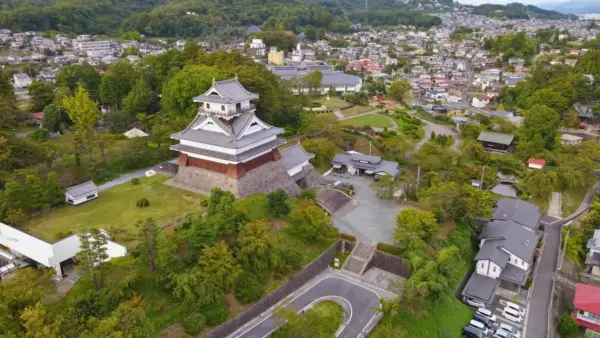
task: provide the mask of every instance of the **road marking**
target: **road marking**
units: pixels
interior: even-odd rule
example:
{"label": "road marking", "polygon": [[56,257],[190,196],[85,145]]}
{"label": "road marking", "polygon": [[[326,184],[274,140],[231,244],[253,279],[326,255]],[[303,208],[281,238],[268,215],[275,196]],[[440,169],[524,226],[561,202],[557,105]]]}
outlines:
{"label": "road marking", "polygon": [[[310,290],[315,286],[322,282],[323,280],[331,278],[336,278],[349,283],[353,284],[371,292],[375,294],[379,300],[381,297],[374,291],[364,286],[350,280],[336,276],[326,276],[320,279],[307,289],[302,292],[298,295],[291,299],[287,304],[288,305],[292,304],[295,300]],[[235,337],[238,338],[242,336],[251,330],[259,325],[266,320],[274,315],[274,312],[254,325],[244,331],[240,334]],[[364,331],[373,320],[376,317],[377,313],[371,318],[367,324],[361,331],[357,337],[361,337],[359,336],[362,335],[362,331]],[[343,299],[347,301],[347,300],[341,297],[337,296],[324,296],[327,297],[338,297]],[[271,333],[280,326],[278,326],[268,333]],[[381,303],[378,307],[381,308]]]}

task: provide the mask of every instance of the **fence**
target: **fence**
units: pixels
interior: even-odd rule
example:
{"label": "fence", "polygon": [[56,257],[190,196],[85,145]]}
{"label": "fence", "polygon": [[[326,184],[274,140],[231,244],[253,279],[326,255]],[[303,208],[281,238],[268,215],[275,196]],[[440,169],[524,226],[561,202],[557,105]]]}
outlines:
{"label": "fence", "polygon": [[202,337],[209,338],[222,338],[231,334],[248,322],[257,317],[278,303],[287,296],[323,271],[335,257],[337,251],[341,246],[341,240],[339,240],[302,270],[297,273],[294,277],[281,287],[269,294],[246,310],[229,321],[207,333]]}

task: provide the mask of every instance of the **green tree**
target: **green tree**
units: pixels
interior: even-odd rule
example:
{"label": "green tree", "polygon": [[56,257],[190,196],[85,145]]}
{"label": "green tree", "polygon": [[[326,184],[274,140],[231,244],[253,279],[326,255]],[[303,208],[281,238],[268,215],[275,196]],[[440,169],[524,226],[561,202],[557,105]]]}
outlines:
{"label": "green tree", "polygon": [[145,77],[141,77],[129,93],[123,100],[123,110],[132,116],[136,116],[138,113],[151,114],[155,113],[158,109],[158,96],[152,89]]}
{"label": "green tree", "polygon": [[216,246],[203,248],[200,255],[198,258],[197,268],[203,275],[210,276],[221,289],[225,291],[230,291],[235,284],[235,282],[242,272],[232,253],[225,242],[221,241],[214,245]]}
{"label": "green tree", "polygon": [[525,116],[524,123],[521,134],[521,138],[526,141],[532,140],[536,135],[540,135],[543,140],[543,144],[546,149],[551,150],[557,145],[558,135],[558,129],[560,122],[560,118],[557,111],[544,105],[539,104],[535,104],[525,111],[524,118]]}
{"label": "green tree", "polygon": [[63,190],[58,180],[58,176],[56,172],[52,171],[47,174],[43,192],[43,205],[46,207],[53,207],[64,203],[64,195]]}
{"label": "green tree", "polygon": [[459,282],[461,277],[464,272],[465,264],[461,256],[461,253],[458,247],[452,245],[442,249],[438,253],[436,261],[438,265],[439,269],[438,269],[441,274],[446,277],[450,285],[455,285]]}
{"label": "green tree", "polygon": [[267,195],[269,210],[273,217],[281,217],[289,214],[290,210],[289,206],[287,205],[288,195],[283,189],[279,189],[273,192],[272,192]]}
{"label": "green tree", "polygon": [[320,94],[321,92],[322,83],[323,79],[323,74],[320,70],[316,70],[309,73],[303,77],[303,81],[309,89],[309,93],[314,94]]}
{"label": "green tree", "polygon": [[29,91],[29,95],[31,96],[31,105],[30,110],[33,112],[40,112],[44,110],[48,105],[52,103],[54,96],[54,85],[42,82],[34,82],[28,87]]}
{"label": "green tree", "polygon": [[9,78],[7,74],[4,69],[0,69],[0,128],[4,129],[12,127],[16,124],[19,117],[19,112],[17,108],[16,101],[16,97],[12,86]]}
{"label": "green tree", "polygon": [[467,219],[471,219],[483,217],[490,217],[492,213],[495,197],[491,192],[485,190],[477,189],[469,185],[461,185],[455,182],[451,182],[443,184],[432,186],[424,190],[419,193],[419,202],[433,212],[440,221]]}
{"label": "green tree", "polygon": [[109,257],[107,253],[107,238],[104,232],[96,228],[95,228],[79,233],[80,245],[80,250],[77,254],[77,258],[80,262],[78,268],[81,273],[90,275],[94,283],[96,292],[102,288],[104,281],[104,270],[105,262]]}
{"label": "green tree", "polygon": [[171,233],[163,231],[158,234],[156,242],[156,246],[155,263],[159,270],[166,278],[170,278],[175,273],[181,270],[184,262],[183,258],[178,249],[178,237],[177,233]]}
{"label": "green tree", "polygon": [[80,165],[82,159],[80,159],[83,143],[89,138],[95,124],[99,118],[98,108],[98,104],[90,98],[86,90],[82,86],[78,86],[74,96],[68,96],[63,99],[63,106],[68,113],[69,118],[74,124],[75,137],[74,141],[75,145],[75,154],[77,165]]}
{"label": "green tree", "polygon": [[301,202],[301,207],[294,209],[289,216],[289,222],[292,227],[298,236],[308,243],[334,238],[337,234],[337,230],[332,227],[330,216],[308,199]]}
{"label": "green tree", "polygon": [[308,25],[304,27],[304,32],[305,38],[312,41],[316,41],[316,36],[317,32],[315,28],[311,25]]}
{"label": "green tree", "polygon": [[402,80],[404,81],[397,81],[393,82],[391,86],[387,89],[388,96],[394,100],[399,102],[403,102],[409,95],[412,89],[411,85],[408,81]]}
{"label": "green tree", "polygon": [[527,103],[527,107],[532,107],[538,104],[542,104],[560,113],[565,111],[569,107],[569,103],[567,99],[561,95],[561,93],[557,92],[550,88],[546,88],[535,91],[532,96],[528,98]]}
{"label": "green tree", "polygon": [[28,196],[28,208],[30,213],[34,211],[40,210],[44,206],[43,191],[42,183],[39,177],[35,175],[27,175],[25,179],[25,190]]}
{"label": "green tree", "polygon": [[148,338],[157,336],[151,321],[147,317],[145,312],[142,308],[129,306],[125,303],[121,303],[118,307],[110,316],[102,319],[94,330],[93,335],[95,337],[116,337],[139,338]]}
{"label": "green tree", "polygon": [[64,132],[66,128],[72,124],[66,111],[56,104],[50,104],[45,107],[43,111],[44,113],[44,117],[42,121],[42,126],[49,131],[53,133]]}
{"label": "green tree", "polygon": [[150,271],[155,273],[156,267],[156,262],[155,264],[156,256],[157,244],[158,236],[160,232],[160,228],[156,224],[155,220],[151,217],[144,220],[138,220],[135,225],[138,229],[138,246],[140,250],[148,260],[150,265]]}
{"label": "green tree", "polygon": [[23,323],[23,326],[25,330],[25,337],[30,338],[57,337],[61,337],[61,327],[60,327],[64,320],[62,316],[58,315],[54,315],[45,308],[47,307],[37,302],[34,306],[27,307],[22,313],[20,317]]}
{"label": "green tree", "polygon": [[395,196],[392,195],[399,189],[399,182],[397,182],[395,178],[389,175],[383,175],[376,181],[371,185],[377,192],[377,196],[382,199],[391,199]]}
{"label": "green tree", "polygon": [[236,255],[237,260],[245,267],[256,273],[266,272],[273,269],[279,264],[280,258],[276,249],[277,243],[277,235],[271,228],[270,224],[266,221],[261,220],[259,221],[251,222],[241,227],[239,233],[236,243],[237,248]]}
{"label": "green tree", "polygon": [[315,158],[312,161],[316,167],[321,168],[329,167],[334,156],[336,152],[336,146],[327,139],[323,138],[316,138],[314,139],[307,139],[302,142],[302,146],[306,151],[310,153],[315,154]]}
{"label": "green tree", "polygon": [[545,201],[549,199],[554,188],[554,187],[558,182],[558,177],[555,171],[546,171],[536,170],[528,174],[525,180],[525,184],[527,191],[531,194],[540,198]]}
{"label": "green tree", "polygon": [[95,101],[98,97],[100,84],[102,80],[100,75],[92,66],[87,63],[80,65],[72,65],[64,67],[57,75],[57,81],[56,83],[58,87],[64,87],[69,88],[71,93],[75,93],[78,87],[83,87],[88,92],[91,99]]}
{"label": "green tree", "polygon": [[414,302],[417,303],[423,302],[424,299],[432,298],[434,299],[449,289],[447,278],[438,272],[438,264],[433,261],[428,261],[421,267],[412,273],[411,277],[405,281],[403,293],[403,300],[410,303]]}
{"label": "green tree", "polygon": [[103,77],[99,89],[99,99],[101,103],[110,105],[118,110],[122,107],[122,101],[127,96],[134,86],[139,76],[138,73],[131,63],[124,61],[111,65],[111,66]]}
{"label": "green tree", "polygon": [[433,234],[439,230],[434,214],[428,211],[420,210],[411,208],[400,211],[396,217],[396,228],[394,237],[395,241],[404,246],[407,241],[407,238],[414,235],[425,241],[429,240]]}

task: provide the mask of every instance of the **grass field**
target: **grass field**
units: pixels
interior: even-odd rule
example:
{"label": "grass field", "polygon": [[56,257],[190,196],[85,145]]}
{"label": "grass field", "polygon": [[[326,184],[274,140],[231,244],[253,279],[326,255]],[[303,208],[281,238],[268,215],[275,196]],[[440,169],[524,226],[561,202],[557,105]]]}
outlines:
{"label": "grass field", "polygon": [[342,108],[350,105],[350,103],[342,99],[335,97],[329,97],[329,100],[324,96],[315,101],[320,103],[323,105],[327,106],[328,109],[340,109]]}
{"label": "grass field", "polygon": [[440,299],[430,304],[426,310],[422,313],[415,314],[406,309],[401,309],[393,318],[390,314],[385,314],[381,321],[375,328],[373,332],[374,336],[386,336],[385,333],[393,332],[400,337],[423,338],[429,338],[442,337],[447,338],[454,337],[458,338],[461,337],[461,329],[468,323],[472,316],[471,310],[464,304],[450,294],[443,294]]}
{"label": "grass field", "polygon": [[369,114],[341,121],[342,125],[348,125],[360,127],[363,126],[367,126],[383,128],[394,126],[389,118],[382,115],[376,114]]}
{"label": "grass field", "polygon": [[[113,227],[122,229],[126,232],[117,236],[117,240],[129,246],[133,244],[132,236],[136,230],[134,225],[136,220],[151,217],[155,219],[159,225],[165,225],[177,220],[187,214],[201,211],[200,201],[204,198],[198,195],[162,184],[168,178],[159,174],[153,177],[140,179],[140,184],[136,185],[125,183],[99,193],[99,198],[77,206],[65,206],[24,222],[21,227],[35,236],[51,242],[57,241],[57,234],[75,233],[87,228],[100,227],[106,229]],[[142,198],[147,198],[151,205],[146,208],[136,208],[136,202]]]}
{"label": "grass field", "polygon": [[595,181],[583,187],[574,189],[568,189],[562,193],[562,206],[561,204],[562,210],[562,216],[566,217],[576,211],[581,203],[585,197],[588,191],[595,183]]}
{"label": "grass field", "polygon": [[365,154],[367,154],[371,153],[371,155],[378,156],[383,156],[375,146],[369,146],[369,141],[370,140],[365,137],[360,136],[359,138],[358,136],[352,147],[352,150]]}
{"label": "grass field", "polygon": [[376,111],[376,108],[369,106],[355,106],[349,109],[341,110],[341,112],[345,117],[355,116],[356,115],[362,114],[367,112]]}
{"label": "grass field", "polygon": [[[306,324],[312,326],[312,331],[318,328],[319,337],[334,337],[344,318],[344,313],[341,307],[336,303],[332,301],[321,301],[303,313],[303,316],[310,318]],[[299,332],[290,332],[285,323],[281,328],[273,333],[271,337],[274,338],[287,338],[296,337]]]}

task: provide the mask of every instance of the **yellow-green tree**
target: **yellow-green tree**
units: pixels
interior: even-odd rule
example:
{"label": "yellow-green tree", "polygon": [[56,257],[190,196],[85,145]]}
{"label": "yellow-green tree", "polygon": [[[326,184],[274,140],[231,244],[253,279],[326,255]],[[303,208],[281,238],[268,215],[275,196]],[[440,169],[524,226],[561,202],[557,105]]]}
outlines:
{"label": "yellow-green tree", "polygon": [[73,128],[75,135],[75,153],[77,165],[80,165],[81,161],[81,154],[84,142],[90,139],[95,124],[99,118],[98,103],[90,98],[86,89],[79,85],[74,95],[64,97],[62,103],[63,106],[68,113],[70,119],[74,124]]}

